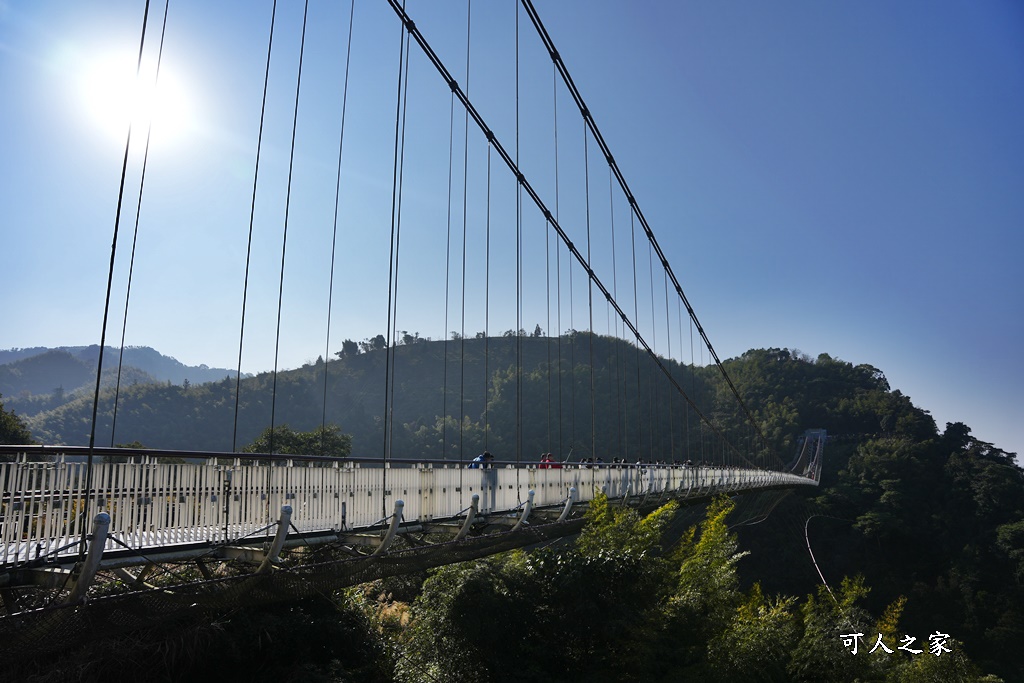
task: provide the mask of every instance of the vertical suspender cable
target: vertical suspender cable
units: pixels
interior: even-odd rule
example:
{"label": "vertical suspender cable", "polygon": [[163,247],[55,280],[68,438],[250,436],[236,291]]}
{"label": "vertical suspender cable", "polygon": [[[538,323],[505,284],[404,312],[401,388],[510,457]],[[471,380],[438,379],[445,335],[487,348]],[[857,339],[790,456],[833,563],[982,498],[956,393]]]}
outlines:
{"label": "vertical suspender cable", "polygon": [[[622,346],[619,339],[620,322],[616,319],[614,339],[615,347],[615,380],[616,412],[617,456],[624,459],[625,453],[623,446],[623,421],[625,417],[623,409],[624,397],[619,391],[620,377],[622,373]],[[615,235],[614,195],[611,171],[609,167],[609,209],[611,238],[612,242],[613,288],[613,298],[617,299],[617,245]]]}
{"label": "vertical suspender cable", "polygon": [[[681,385],[685,382],[684,369],[684,354],[682,342],[683,338],[682,327],[682,319],[681,304],[677,297],[677,321],[679,337],[679,384]],[[682,450],[684,454],[684,461],[690,459],[689,424],[689,408],[684,403],[681,407],[685,414],[685,435],[683,442]]]}
{"label": "vertical suspender cable", "polygon": [[544,453],[550,453],[552,448],[552,379],[551,344],[551,306],[550,302],[551,292],[551,283],[550,272],[551,268],[550,249],[551,239],[555,237],[550,229],[550,222],[545,218],[544,234],[545,242],[545,274],[546,296],[546,325],[545,329],[546,339],[545,343],[547,363],[546,368],[547,392],[547,408],[546,412],[547,422],[547,438]]}
{"label": "vertical suspender cable", "polygon": [[285,213],[282,240],[282,251],[279,282],[279,289],[275,341],[275,353],[271,403],[271,427],[269,439],[269,450],[273,454],[274,446],[274,434],[276,411],[276,394],[279,359],[280,333],[283,298],[283,289],[288,226],[290,214],[290,204],[295,152],[295,145],[297,129],[297,119],[304,52],[304,45],[308,11],[308,0],[305,1],[296,84],[290,152],[286,194]]}
{"label": "vertical suspender cable", "polygon": [[[393,293],[395,288],[396,266],[396,240],[398,203],[402,108],[402,99],[405,63],[406,28],[403,22],[400,31],[400,45],[397,83],[394,150],[390,246],[389,259],[388,304],[385,339],[391,336],[393,308]],[[382,492],[386,490],[389,449],[388,417],[390,413],[389,394],[391,349],[385,347],[384,412],[382,454]],[[385,496],[381,495],[382,516],[387,518],[387,512]]]}
{"label": "vertical suspender cable", "polygon": [[[523,429],[522,421],[523,417],[522,344],[523,327],[522,310],[522,257],[522,187],[517,178],[516,187],[516,314],[516,459],[517,466],[521,463],[522,451]],[[515,122],[515,165],[520,166],[520,152],[519,51],[519,16],[518,1],[512,0],[515,11]],[[517,467],[517,482],[518,484],[519,471]],[[521,489],[517,485],[517,493]]]}
{"label": "vertical suspender cable", "polygon": [[[637,404],[637,438],[636,449],[639,454],[642,450],[642,413],[640,352],[639,343],[636,343],[636,363]],[[634,318],[639,328],[638,291],[636,257],[635,214],[631,208],[630,218],[631,224],[631,244],[634,299]]]}
{"label": "vertical suspender cable", "polygon": [[[705,447],[704,426],[704,422],[701,421],[700,429],[701,439],[701,446],[702,460],[705,456]],[[704,347],[700,346],[700,365],[703,375],[704,363],[704,354],[703,356]],[[707,388],[706,380],[702,384],[702,388]],[[705,397],[708,392],[704,391]]]}
{"label": "vertical suspender cable", "polygon": [[349,79],[354,13],[354,0],[350,0],[350,8],[344,79],[342,107],[340,125],[339,144],[333,224],[327,322],[325,350],[323,401],[323,409],[321,426],[320,455],[325,455],[326,423],[328,383],[328,372],[330,360],[330,337],[336,250],[342,164],[347,103],[347,95]]}
{"label": "vertical suspender cable", "polygon": [[550,243],[551,237],[548,233],[549,223],[545,218],[545,273],[546,295],[546,313],[545,342],[547,363],[546,368],[547,392],[547,407],[546,411],[547,423],[547,436],[545,448],[545,454],[551,451],[552,433],[552,385],[551,362],[551,311],[550,298],[551,294],[550,261]]}
{"label": "vertical suspender cable", "polygon": [[[80,557],[84,559],[86,548],[86,540],[90,530],[89,523],[91,511],[91,492],[93,477],[93,467],[99,397],[101,384],[104,349],[116,255],[117,241],[122,208],[128,160],[131,144],[132,123],[129,121],[122,167],[111,249],[100,342],[97,364],[97,372],[93,404],[86,472],[86,494],[83,512],[82,536],[80,546]],[[141,62],[144,49],[150,2],[146,1],[137,62],[136,80],[141,69]]]}
{"label": "vertical suspender cable", "polygon": [[[466,285],[468,224],[468,147],[469,113],[465,110],[464,135],[462,224],[463,229],[462,240],[461,324],[460,347],[460,420],[459,424],[460,436],[459,449],[461,466],[464,456],[465,387]],[[467,0],[466,79],[466,92],[470,91],[471,19],[471,8],[472,0]]]}
{"label": "vertical suspender cable", "polygon": [[238,423],[240,404],[240,383],[246,311],[247,305],[247,292],[251,260],[252,244],[257,186],[259,174],[259,166],[261,157],[262,141],[265,119],[270,65],[276,16],[276,0],[274,0],[269,34],[258,135],[249,221],[246,262],[243,289],[242,306],[239,341],[238,361],[236,375],[235,398],[232,439],[232,452],[237,452]]}
{"label": "vertical suspender cable", "polygon": [[[692,319],[689,322],[689,331],[691,360],[690,364],[691,386],[691,395],[696,397],[696,371],[693,340],[693,324]],[[698,419],[698,425],[701,435],[700,445],[701,445],[700,451],[701,455],[703,446],[702,439],[702,424]],[[691,411],[688,407],[687,414],[687,420],[688,440],[689,438],[689,416]]]}
{"label": "vertical suspender cable", "polygon": [[[556,309],[558,365],[557,369],[558,387],[558,459],[563,460],[563,446],[562,431],[563,425],[562,410],[563,406],[562,383],[563,372],[562,367],[563,351],[562,353],[561,296],[560,250],[556,242]],[[553,63],[552,68],[553,96],[554,178],[555,186],[555,221],[559,221],[559,175],[557,121],[558,104],[557,91],[557,71]]]}
{"label": "vertical suspender cable", "polygon": [[[550,220],[550,225],[562,240],[568,251],[583,268],[591,284],[597,287],[615,309],[620,318],[635,336],[639,345],[643,346],[653,363],[659,367],[666,378],[671,378],[668,369],[662,361],[653,351],[634,324],[616,302],[612,301],[611,294],[591,267],[587,259],[572,242],[558,223],[550,217],[550,212],[532,185],[518,167],[512,156],[499,141],[468,97],[458,86],[448,70],[397,0],[388,0],[389,4],[406,25],[407,29],[446,83],[450,85],[457,97],[509,169],[515,176],[522,190],[526,192],[539,210]],[[592,118],[587,114],[585,118],[591,131],[605,152],[606,158],[618,177],[617,169],[593,124]],[[627,192],[627,197],[634,210],[632,214],[644,222],[633,196]],[[690,398],[686,397],[694,411],[704,419],[703,414]],[[558,60],[557,53],[551,47],[550,51],[553,59]],[[681,388],[670,379],[677,390],[685,396]],[[546,44],[550,45],[550,38],[542,33]],[[709,423],[712,430],[718,433],[717,427]],[[572,88],[574,96],[578,98],[578,91]],[[646,233],[650,228],[644,224]],[[523,0],[524,4],[529,4],[529,0]],[[718,434],[727,442],[724,435]]]}
{"label": "vertical suspender cable", "polygon": [[450,97],[448,181],[446,243],[445,294],[445,324],[444,329],[443,352],[444,359],[443,364],[444,371],[442,397],[442,460],[447,460],[447,438],[448,416],[447,404],[448,386],[449,330],[450,280],[451,256],[452,199],[453,159],[454,111],[455,97],[453,92]]}
{"label": "vertical suspender cable", "polygon": [[607,388],[605,394],[605,413],[603,423],[607,431],[602,441],[605,454],[611,459],[617,458],[617,438],[614,443],[612,439],[614,431],[612,424],[617,421],[617,414],[613,409],[612,397],[617,395],[617,385],[614,380],[612,358],[607,354],[612,348],[613,341],[617,332],[617,322],[613,334],[611,304],[606,299],[605,303],[606,317],[606,332],[604,345],[605,349],[602,355],[602,364],[606,377]]}
{"label": "vertical suspender cable", "polygon": [[569,339],[570,369],[569,373],[570,391],[570,405],[571,409],[570,418],[570,444],[569,453],[573,451],[576,445],[576,368],[575,357],[576,345],[578,337],[574,322],[574,299],[573,276],[573,262],[570,258],[568,275],[569,285],[569,312],[571,333]]}
{"label": "vertical suspender cable", "polygon": [[[673,362],[672,353],[671,328],[668,283],[667,272],[663,271],[665,292],[666,329],[667,345],[667,355],[669,363]],[[669,398],[667,412],[669,424],[670,446],[671,459],[673,464],[676,462],[676,456],[674,432],[673,407],[674,402],[673,397],[673,393],[670,389],[667,393]]]}
{"label": "vertical suspender cable", "polygon": [[[767,441],[721,362],[682,289],[647,221],[628,186],[593,118],[590,114],[582,97],[541,20],[531,0],[521,1],[551,57],[601,149],[604,154],[645,233],[649,243],[658,254],[663,266],[667,270],[677,294],[685,306],[718,369],[748,422],[755,426],[766,448]],[[709,424],[714,432],[724,439],[724,435],[719,433],[717,427]]]}
{"label": "vertical suspender cable", "polygon": [[[656,370],[655,366],[651,364],[650,369],[649,396],[650,404],[649,422],[650,444],[651,461],[655,463],[655,421],[657,392]],[[656,352],[657,334],[656,330],[657,324],[657,318],[655,310],[655,293],[653,281],[653,258],[651,249],[649,244],[649,282],[652,316],[652,346]]]}
{"label": "vertical suspender cable", "polygon": [[484,342],[484,435],[484,452],[489,451],[489,386],[490,382],[489,361],[489,303],[490,275],[491,198],[491,157],[492,147],[489,143],[487,149],[486,195],[485,244],[485,319]]}
{"label": "vertical suspender cable", "polygon": [[[140,219],[142,201],[152,130],[152,117],[148,122],[146,139],[141,172],[129,269],[122,326],[122,331],[117,370],[111,430],[110,446],[114,447],[118,409],[119,395],[123,364],[123,357],[134,265]],[[154,82],[154,90],[158,87],[167,21],[169,5],[169,0],[165,0],[165,5]]]}
{"label": "vertical suspender cable", "polygon": [[[468,167],[469,112],[466,108],[464,122],[464,142],[463,168],[462,227],[461,327],[460,346],[460,405],[459,438],[460,491],[464,491],[463,480],[464,446],[465,398],[465,382],[466,288],[467,246]],[[466,61],[466,92],[468,97],[470,87],[471,61],[471,10],[472,0],[467,0]]]}
{"label": "vertical suspender cable", "polygon": [[[592,426],[591,457],[595,461],[597,457],[596,448],[596,406],[595,377],[593,347],[594,330],[593,319],[593,282],[588,277],[589,348],[588,346],[590,375],[591,415]],[[585,217],[587,241],[587,261],[592,264],[591,249],[590,201],[589,194],[589,174],[588,131],[584,120],[584,141]]]}
{"label": "vertical suspender cable", "polygon": [[[400,264],[400,246],[403,190],[404,184],[404,154],[408,97],[409,69],[409,38],[408,33],[405,38],[405,77],[401,95],[401,129],[398,157],[397,198],[395,202],[393,251],[394,255],[394,273],[391,297],[393,302],[388,333],[390,340],[387,350],[386,375],[385,389],[386,397],[390,396],[389,404],[391,412],[385,411],[386,447],[386,457],[389,461],[392,455],[394,424],[395,387],[397,372],[397,348],[398,344],[397,329]],[[388,369],[391,375],[388,379]]]}

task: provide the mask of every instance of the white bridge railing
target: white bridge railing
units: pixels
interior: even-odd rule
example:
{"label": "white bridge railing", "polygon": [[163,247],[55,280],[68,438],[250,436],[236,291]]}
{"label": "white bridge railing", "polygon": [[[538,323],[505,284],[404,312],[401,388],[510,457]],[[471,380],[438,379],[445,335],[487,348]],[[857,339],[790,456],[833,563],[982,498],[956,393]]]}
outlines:
{"label": "white bridge railing", "polygon": [[126,462],[109,462],[112,456],[94,458],[91,491],[86,491],[87,465],[81,457],[51,448],[48,461],[28,460],[39,451],[20,452],[13,462],[0,462],[0,567],[13,567],[33,560],[75,555],[96,514],[104,511],[111,517],[105,549],[112,550],[126,546],[137,549],[196,544],[223,544],[272,535],[283,505],[292,506],[291,524],[300,532],[349,531],[382,526],[399,500],[404,501],[404,520],[426,522],[454,519],[465,513],[474,494],[479,496],[479,514],[513,514],[534,491],[534,507],[563,506],[571,494],[577,502],[587,502],[602,490],[610,497],[655,500],[777,486],[816,485],[815,480],[789,473],[749,469],[693,467],[678,465],[498,465],[485,469],[473,469],[450,462],[379,462],[325,459],[223,455],[201,459],[195,453],[168,463],[167,454],[118,456]]}

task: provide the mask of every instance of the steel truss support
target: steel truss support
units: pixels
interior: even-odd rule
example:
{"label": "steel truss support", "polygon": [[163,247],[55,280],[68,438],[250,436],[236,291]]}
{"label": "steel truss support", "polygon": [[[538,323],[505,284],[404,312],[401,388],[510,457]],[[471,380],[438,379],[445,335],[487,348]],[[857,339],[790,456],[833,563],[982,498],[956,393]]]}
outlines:
{"label": "steel truss support", "polygon": [[374,556],[379,556],[385,553],[397,534],[401,522],[404,505],[404,500],[396,500],[395,503],[391,523],[382,542],[372,554]]}
{"label": "steel truss support", "polygon": [[522,525],[526,523],[532,510],[535,495],[535,491],[531,489],[528,492],[528,499],[519,518],[510,531],[517,531]]}
{"label": "steel truss support", "polygon": [[273,567],[279,560],[279,556],[288,534],[291,524],[292,507],[288,504],[281,507],[281,515],[278,521],[278,529],[270,548],[256,573],[261,574],[271,571]]}
{"label": "steel truss support", "polygon": [[70,605],[77,604],[83,601],[87,590],[100,566],[110,524],[110,517],[108,513],[102,512],[94,517],[93,533],[89,542],[87,554],[84,563],[65,604]]}
{"label": "steel truss support", "polygon": [[461,528],[454,538],[455,541],[459,541],[465,538],[471,529],[478,512],[480,496],[474,493],[471,498],[471,504],[465,521]]}

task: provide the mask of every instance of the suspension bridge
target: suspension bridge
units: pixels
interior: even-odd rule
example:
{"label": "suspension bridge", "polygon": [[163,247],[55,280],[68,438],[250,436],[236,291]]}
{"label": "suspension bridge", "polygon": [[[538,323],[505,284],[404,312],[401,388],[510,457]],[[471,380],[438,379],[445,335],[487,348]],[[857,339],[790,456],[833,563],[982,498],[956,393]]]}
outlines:
{"label": "suspension bridge", "polygon": [[[129,160],[140,144],[140,131],[128,131],[112,248],[89,446],[0,446],[0,599],[0,635],[13,647],[73,636],[101,623],[125,627],[248,603],[307,596],[353,584],[557,539],[580,531],[586,505],[600,494],[624,506],[648,509],[673,499],[692,504],[717,495],[789,490],[818,484],[826,439],[823,429],[806,431],[796,454],[777,455],[715,351],[533,2],[510,2],[508,28],[515,31],[515,112],[497,111],[502,126],[471,95],[472,2],[465,7],[465,71],[446,63],[403,2],[386,0],[398,55],[390,112],[378,115],[395,121],[390,145],[375,152],[393,161],[386,243],[388,276],[383,381],[380,445],[345,458],[274,453],[239,452],[239,411],[244,408],[241,372],[251,265],[245,262],[231,451],[226,452],[114,448],[120,374],[109,411],[99,409],[116,264],[125,262]],[[395,438],[401,361],[402,312],[419,306],[417,288],[399,279],[399,267],[418,258],[403,242],[403,225],[415,220],[402,196],[416,191],[416,173],[405,157],[418,128],[408,124],[410,79],[422,87],[430,74],[429,86],[447,95],[447,220],[440,223],[445,244],[443,276],[444,364],[440,458],[405,451]],[[520,47],[528,30],[550,64],[550,169],[530,169],[520,122]],[[345,158],[348,81],[358,16],[353,2],[338,38],[346,44],[339,126],[334,223],[324,231],[331,254],[325,347],[330,358],[335,253],[348,248],[337,221]],[[561,334],[546,338],[547,358],[540,381],[524,381],[523,323],[531,310],[543,311],[549,329],[576,329],[575,315],[587,320],[588,357],[564,357]],[[508,451],[495,460],[472,461],[463,427],[469,418],[482,420],[482,449],[488,449],[490,408],[496,400],[493,373],[509,372],[515,427],[501,440]],[[294,83],[294,109],[281,248],[270,430],[278,423],[277,378],[296,132],[303,85],[303,49],[310,9],[306,3]],[[482,309],[484,356],[482,415],[468,415],[464,363],[468,311],[477,302]],[[595,379],[595,316],[610,337],[629,343],[632,365],[617,351],[608,376]],[[502,315],[511,327],[516,360],[512,368],[487,368],[487,344]],[[703,357],[719,369],[718,392],[695,392],[694,331]],[[138,52],[164,48],[169,1],[161,23],[146,12]],[[252,254],[264,129],[262,114],[253,170],[247,253]],[[134,265],[149,144],[140,167],[130,262]],[[263,104],[265,114],[278,7],[269,18]],[[582,159],[566,160],[558,131],[582,136]],[[129,267],[120,339],[124,348],[133,275]],[[523,454],[539,441],[556,456],[543,459]],[[324,424],[328,410],[329,361],[323,373]],[[564,195],[573,182],[584,201],[569,202]],[[538,304],[528,279],[546,283]],[[580,410],[576,391],[587,394],[590,410]],[[684,323],[689,329],[689,363],[684,356]],[[656,434],[654,415],[670,433]],[[100,433],[110,435],[110,446],[98,445]],[[530,422],[539,411],[545,426]]]}

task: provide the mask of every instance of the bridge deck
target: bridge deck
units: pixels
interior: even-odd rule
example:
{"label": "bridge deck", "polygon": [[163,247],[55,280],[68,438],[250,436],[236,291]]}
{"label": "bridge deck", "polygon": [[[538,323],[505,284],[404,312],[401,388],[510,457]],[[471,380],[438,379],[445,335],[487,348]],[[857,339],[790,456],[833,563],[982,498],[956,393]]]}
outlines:
{"label": "bridge deck", "polygon": [[574,504],[587,502],[602,490],[611,498],[689,495],[814,484],[814,479],[789,473],[733,468],[688,467],[680,465],[576,465],[542,469],[543,465],[500,465],[485,469],[472,469],[448,462],[393,463],[277,457],[245,459],[235,455],[189,462],[166,462],[154,456],[133,456],[126,462],[95,462],[90,493],[86,493],[87,465],[62,453],[50,461],[28,462],[24,454],[16,462],[0,463],[0,478],[4,492],[0,504],[0,569],[60,562],[79,554],[80,540],[91,531],[91,519],[85,519],[103,511],[111,516],[105,550],[115,553],[133,548],[137,555],[149,549],[263,543],[274,536],[283,505],[292,507],[291,525],[296,534],[336,533],[379,530],[386,525],[397,501],[404,503],[403,519],[407,522],[432,523],[457,521],[466,514],[474,495],[479,497],[478,514],[495,517],[518,514],[532,494],[535,508],[563,506],[571,496]]}

